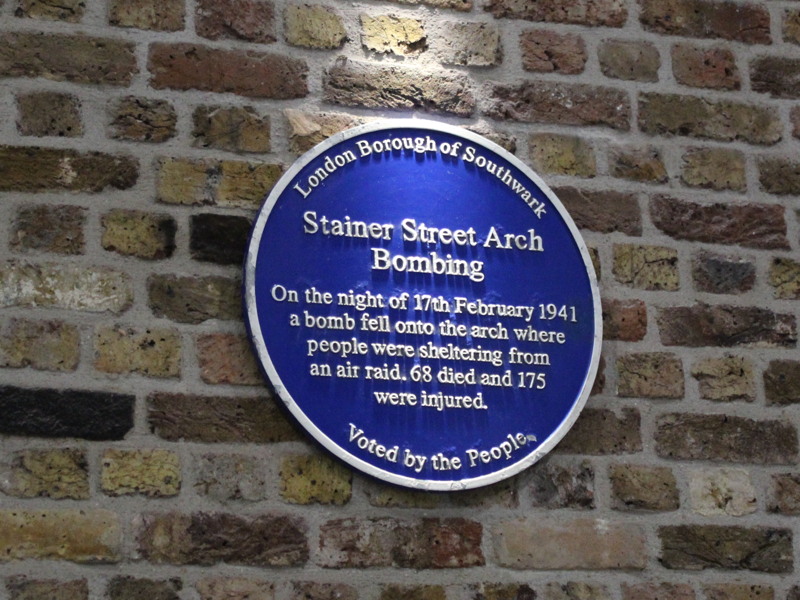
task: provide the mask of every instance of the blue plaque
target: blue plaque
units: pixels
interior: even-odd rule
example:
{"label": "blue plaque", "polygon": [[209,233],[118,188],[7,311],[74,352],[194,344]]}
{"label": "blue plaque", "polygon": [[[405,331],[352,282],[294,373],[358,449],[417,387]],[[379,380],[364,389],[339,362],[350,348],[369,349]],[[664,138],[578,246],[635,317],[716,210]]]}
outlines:
{"label": "blue plaque", "polygon": [[490,484],[517,473],[546,455],[569,430],[587,400],[598,367],[601,339],[601,313],[596,278],[588,252],[574,224],[554,193],[522,162],[486,138],[456,127],[423,120],[405,119],[376,122],[336,134],[301,157],[276,184],[256,218],[247,255],[244,284],[247,322],[260,364],[289,411],[316,440],[341,459],[364,472],[393,483],[429,490],[465,489]]}

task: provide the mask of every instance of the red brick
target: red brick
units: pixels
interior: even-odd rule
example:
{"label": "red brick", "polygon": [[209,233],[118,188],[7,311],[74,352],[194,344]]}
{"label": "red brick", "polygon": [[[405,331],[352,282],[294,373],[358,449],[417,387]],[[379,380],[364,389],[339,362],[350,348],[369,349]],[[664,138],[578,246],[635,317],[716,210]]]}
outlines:
{"label": "red brick", "polygon": [[625,24],[627,17],[627,10],[626,3],[619,0],[573,0],[569,2],[565,2],[558,0],[544,0],[533,2],[520,2],[516,0],[490,0],[484,9],[496,18],[510,18],[541,22],[580,24],[578,25],[621,27]]}
{"label": "red brick", "polygon": [[79,23],[83,18],[85,11],[85,0],[18,0],[15,16],[19,17],[73,23]]}
{"label": "red brick", "polygon": [[559,453],[574,454],[605,455],[634,453],[642,451],[642,441],[640,429],[641,418],[639,412],[634,409],[628,408],[622,409],[619,415],[610,409],[584,408],[574,426],[559,444],[557,448]]}
{"label": "red brick", "polygon": [[603,336],[604,340],[640,341],[644,338],[647,328],[647,315],[646,306],[643,301],[634,299],[628,300],[616,300],[603,297],[602,302],[603,328]]}
{"label": "red brick", "polygon": [[260,372],[252,350],[246,337],[232,334],[215,333],[198,336],[197,345],[198,360],[201,371],[201,378],[205,383],[216,384],[262,385],[264,380]]}
{"label": "red brick", "polygon": [[547,30],[526,30],[520,36],[520,47],[522,55],[522,65],[525,70],[536,72],[556,72],[566,74],[577,74],[583,72],[587,59],[586,44],[581,36],[569,33],[563,34]]}
{"label": "red brick", "polygon": [[16,96],[19,113],[17,128],[21,135],[42,137],[47,136],[70,137],[79,137],[84,134],[81,113],[81,104],[76,96],[51,92],[35,92]]}
{"label": "red brick", "polygon": [[231,93],[254,98],[287,99],[304,97],[309,93],[306,80],[307,68],[305,61],[281,55],[239,50],[226,50],[187,43],[155,43],[150,46],[148,68],[152,76],[150,82],[151,86],[157,89],[197,90],[221,93]]}
{"label": "red brick", "polygon": [[640,20],[646,30],[665,34],[699,38],[718,38],[753,44],[771,44],[770,17],[766,6],[726,1],[702,0],[640,0],[641,8]]}
{"label": "red brick", "polygon": [[12,32],[0,33],[0,77],[43,77],[51,80],[83,83],[128,86],[138,71],[133,43],[110,39],[76,35]]}
{"label": "red brick", "polygon": [[722,46],[706,48],[689,44],[678,44],[672,47],[672,61],[673,73],[678,83],[693,87],[729,90],[738,90],[741,86],[741,79],[734,55],[730,48]]}
{"label": "red brick", "polygon": [[619,79],[647,82],[658,82],[658,71],[661,64],[660,55],[657,48],[649,42],[640,42],[624,40],[604,40],[598,48],[598,56],[600,63],[601,71],[608,77]]}
{"label": "red brick", "polygon": [[750,76],[752,89],[757,92],[766,93],[775,98],[800,99],[800,60],[794,58],[774,56],[765,56],[753,60],[750,65]]}
{"label": "red brick", "polygon": [[225,39],[236,39],[265,44],[275,42],[274,21],[275,17],[273,3],[268,0],[199,0],[195,10],[196,17],[195,22],[198,35],[212,40]]}
{"label": "red brick", "polygon": [[585,191],[570,187],[555,189],[557,195],[579,228],[604,233],[619,231],[630,236],[641,236],[642,232],[641,213],[636,195],[612,191]]}
{"label": "red brick", "polygon": [[589,126],[600,125],[623,131],[630,130],[631,106],[627,93],[621,90],[584,84],[550,82],[546,81],[527,81],[519,84],[496,83],[491,85],[489,103],[486,114],[494,119],[538,123]]}

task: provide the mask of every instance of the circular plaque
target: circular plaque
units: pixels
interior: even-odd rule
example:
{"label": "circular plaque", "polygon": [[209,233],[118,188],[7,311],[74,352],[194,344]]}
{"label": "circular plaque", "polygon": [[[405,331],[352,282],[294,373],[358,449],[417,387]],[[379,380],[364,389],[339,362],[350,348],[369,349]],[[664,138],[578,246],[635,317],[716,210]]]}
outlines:
{"label": "circular plaque", "polygon": [[393,483],[432,491],[478,487],[509,477],[540,459],[567,433],[587,400],[598,366],[601,338],[601,312],[596,277],[585,245],[564,207],[540,178],[507,151],[475,133],[430,121],[403,119],[371,123],[335,135],[302,156],[275,185],[256,218],[247,254],[244,283],[247,323],[259,361],[281,400],[304,428],[333,454],[364,472]]}

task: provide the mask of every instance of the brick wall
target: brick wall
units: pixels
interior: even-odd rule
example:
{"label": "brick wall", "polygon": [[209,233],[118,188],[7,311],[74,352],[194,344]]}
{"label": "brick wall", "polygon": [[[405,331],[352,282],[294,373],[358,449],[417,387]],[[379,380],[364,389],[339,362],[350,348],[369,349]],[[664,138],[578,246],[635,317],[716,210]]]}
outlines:
{"label": "brick wall", "polygon": [[[800,190],[800,10],[794,0],[428,0],[303,3],[261,0],[0,0],[0,599],[378,600],[796,600],[800,537],[800,471],[797,467],[800,384],[797,323],[800,280],[798,201]],[[240,269],[249,223],[265,193],[297,155],[338,130],[381,116],[427,116],[482,132],[534,167],[557,192],[579,226],[599,266],[606,340],[596,391],[573,430],[546,461],[498,485],[458,495],[407,492],[366,478],[318,452],[278,408],[257,372],[240,319]]]}

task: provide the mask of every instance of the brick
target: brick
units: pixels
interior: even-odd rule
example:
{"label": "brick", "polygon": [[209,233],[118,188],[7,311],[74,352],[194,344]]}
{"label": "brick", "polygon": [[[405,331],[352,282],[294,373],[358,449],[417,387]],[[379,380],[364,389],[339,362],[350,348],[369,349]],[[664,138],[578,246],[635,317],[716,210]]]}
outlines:
{"label": "brick", "polygon": [[142,495],[149,497],[166,497],[178,495],[181,487],[181,472],[180,459],[175,452],[163,449],[138,449],[134,450],[108,449],[102,454],[102,465],[100,481],[103,492],[109,496]]}
{"label": "brick", "polygon": [[767,406],[785,406],[800,403],[800,362],[788,360],[772,360],[763,374],[766,399]]}
{"label": "brick", "polygon": [[471,11],[473,7],[473,3],[472,0],[390,0],[403,5],[423,5],[436,8],[457,10],[458,11]]}
{"label": "brick", "polygon": [[80,579],[65,581],[50,579],[30,579],[23,575],[6,578],[6,587],[9,593],[9,600],[90,600],[87,579]]}
{"label": "brick", "polygon": [[444,22],[442,28],[441,33],[431,42],[434,46],[439,59],[443,64],[474,67],[492,67],[500,64],[502,60],[502,47],[500,30],[495,26],[485,23],[474,23]]}
{"label": "brick", "polygon": [[774,98],[800,99],[800,60],[786,57],[772,56],[764,56],[753,60],[750,64],[750,70],[751,86],[753,91],[768,94]]}
{"label": "brick", "polygon": [[199,36],[212,40],[229,39],[266,44],[276,41],[275,30],[275,14],[273,2],[267,0],[200,0],[197,4],[195,10],[195,27]]}
{"label": "brick", "polygon": [[658,72],[661,65],[660,55],[656,47],[648,42],[640,42],[621,40],[605,40],[598,46],[598,56],[602,73],[609,78],[646,82],[655,82],[659,80]]}
{"label": "brick", "polygon": [[580,137],[557,134],[539,133],[530,135],[529,142],[531,159],[537,172],[542,172],[555,174],[589,178],[594,177],[597,172],[594,150],[592,144]]}
{"label": "brick", "polygon": [[550,524],[538,519],[527,518],[501,522],[493,527],[492,538],[498,564],[503,567],[515,569],[560,570],[611,570],[618,569],[643,570],[648,560],[644,533],[640,526],[626,523],[579,519]]}
{"label": "brick", "polygon": [[201,379],[209,384],[264,385],[264,380],[247,337],[233,334],[213,333],[198,336],[196,341],[197,349],[197,357],[200,368]]}
{"label": "brick", "polygon": [[774,258],[770,266],[768,283],[773,287],[774,297],[780,299],[796,299],[800,298],[800,263],[791,259],[778,257]]}
{"label": "brick", "polygon": [[657,454],[663,458],[682,460],[702,460],[718,462],[761,464],[791,464],[796,462],[798,449],[797,432],[789,423],[773,420],[756,420],[728,415],[712,415],[672,413],[657,417],[655,438]]}
{"label": "brick", "polygon": [[347,39],[347,33],[340,15],[334,9],[320,5],[307,5],[294,4],[286,7],[284,14],[284,28],[286,40],[289,44],[294,46],[318,49],[337,49],[342,47]]}
{"label": "brick", "polygon": [[14,261],[0,262],[0,307],[40,307],[93,312],[105,312],[120,313],[128,309],[133,299],[130,277],[121,271],[100,267],[95,268],[53,263],[31,264]]}
{"label": "brick", "polygon": [[640,0],[641,4],[640,20],[645,29],[652,32],[698,38],[718,38],[752,44],[771,44],[769,11],[765,7],[752,4],[742,4],[726,1],[696,0]]}
{"label": "brick", "polygon": [[767,501],[767,511],[771,513],[776,513],[786,515],[795,516],[800,514],[800,474],[794,473],[779,473],[777,474],[772,474],[769,489],[769,497]]}
{"label": "brick", "polygon": [[85,508],[79,509],[0,510],[0,560],[4,561],[29,559],[64,560],[79,563],[113,563],[121,560],[121,525],[117,514],[106,510]]}
{"label": "brick", "polygon": [[507,508],[516,508],[518,504],[517,478],[510,478],[502,482],[485,487],[466,490],[455,496],[433,495],[425,491],[403,488],[395,486],[389,487],[375,483],[367,487],[365,491],[369,505],[381,508],[441,508],[447,506],[485,508],[496,506]]}
{"label": "brick", "polygon": [[539,462],[530,469],[530,492],[533,506],[551,509],[563,508],[580,509],[595,509],[595,472],[591,463],[586,460],[575,462],[556,461],[552,459],[545,461]]}
{"label": "brick", "polygon": [[154,393],[147,398],[147,420],[151,430],[160,438],[170,441],[182,440],[207,443],[245,443],[261,444],[294,441],[302,439],[279,407],[269,398],[205,396],[182,394]]}
{"label": "brick", "polygon": [[692,276],[695,288],[699,291],[720,294],[737,294],[751,290],[755,283],[755,264],[746,259],[733,256],[720,255],[713,253],[701,251],[692,258]]}
{"label": "brick", "polygon": [[690,584],[679,584],[663,582],[658,583],[652,582],[634,584],[622,583],[622,596],[623,600],[696,600],[695,592]]}
{"label": "brick", "polygon": [[605,455],[624,454],[638,452],[642,450],[642,441],[640,429],[640,415],[637,410],[630,408],[623,408],[618,414],[611,410],[598,408],[584,408],[574,426],[561,441],[557,447],[559,453],[574,454]]}
{"label": "brick", "polygon": [[151,74],[150,85],[155,89],[196,90],[220,93],[230,93],[253,98],[282,99],[302,98],[308,94],[307,79],[307,66],[305,61],[281,55],[241,50],[227,50],[188,43],[154,43],[149,46],[148,69]]}
{"label": "brick", "polygon": [[179,377],[182,357],[180,335],[176,330],[155,328],[147,329],[137,329],[132,327],[114,326],[104,326],[97,329],[95,336],[95,357],[94,366],[100,372],[115,374],[130,374],[135,373],[150,377],[164,378]]}
{"label": "brick", "polygon": [[617,89],[583,84],[540,81],[527,81],[513,84],[493,83],[489,90],[489,103],[485,114],[493,119],[537,123],[588,126],[605,126],[617,130],[626,131],[630,130],[631,106],[627,92]]}
{"label": "brick", "polygon": [[334,134],[363,123],[363,119],[344,114],[330,113],[308,113],[293,109],[285,109],[284,113],[290,128],[290,149],[293,153],[301,154],[312,148]]}
{"label": "brick", "polygon": [[568,4],[554,0],[549,0],[534,3],[511,0],[490,0],[483,9],[490,13],[496,18],[504,18],[521,19],[538,22],[557,23],[564,23],[593,26],[623,27],[627,19],[627,5],[619,0],[577,0]]}
{"label": "brick", "polygon": [[471,596],[471,600],[536,600],[538,593],[527,584],[511,583],[478,583],[471,587],[475,594]]}
{"label": "brick", "polygon": [[446,594],[445,588],[441,585],[434,585],[430,584],[424,585],[402,584],[382,584],[380,593],[379,600],[446,600]]}
{"label": "brick", "polygon": [[322,455],[299,455],[295,454],[283,457],[280,471],[281,487],[281,497],[289,503],[302,505],[315,504],[342,505],[348,503],[352,495],[352,472],[342,464]]}
{"label": "brick", "polygon": [[645,302],[638,300],[621,300],[602,298],[603,336],[604,340],[641,341],[647,332],[647,314]]}
{"label": "brick", "polygon": [[569,581],[563,584],[556,582],[547,583],[542,594],[543,600],[611,600],[613,597],[608,587],[604,585],[587,583],[576,581]]}
{"label": "brick", "polygon": [[157,161],[156,188],[157,201],[168,204],[193,205],[213,204],[215,200],[216,187],[219,176],[219,161],[205,160],[195,160],[176,158],[164,158]]}
{"label": "brick", "polygon": [[325,101],[340,105],[373,108],[415,109],[433,113],[469,116],[475,111],[476,100],[470,88],[470,80],[463,75],[446,72],[418,72],[405,67],[385,66],[349,61],[339,61],[325,72],[323,83],[323,97]]}
{"label": "brick", "polygon": [[681,178],[684,183],[691,187],[705,188],[715,190],[724,190],[745,191],[746,187],[745,156],[739,151],[720,148],[692,148],[682,155],[683,166]]}
{"label": "brick", "polygon": [[740,583],[717,583],[703,586],[704,591],[708,600],[774,600],[775,596],[773,588],[769,586]]}
{"label": "brick", "polygon": [[674,94],[642,93],[639,98],[639,128],[645,133],[653,135],[675,135],[722,141],[740,141],[761,145],[772,145],[782,139],[783,126],[778,115],[771,107],[727,101],[713,101],[698,97]]}
{"label": "brick", "polygon": [[85,0],[19,0],[15,12],[15,16],[25,18],[30,18],[39,20],[60,21],[70,23],[80,23],[85,13]]}
{"label": "brick", "polygon": [[711,346],[728,347],[740,346],[749,347],[794,347],[797,341],[796,320],[793,315],[776,313],[759,307],[717,306],[699,304],[688,307],[673,307],[659,309],[657,319],[662,344],[669,346],[705,347]]}
{"label": "brick", "polygon": [[748,472],[741,469],[702,469],[690,472],[689,483],[689,492],[693,511],[704,516],[724,515],[735,516],[741,516],[754,513],[757,509],[756,493]]}
{"label": "brick", "polygon": [[220,162],[220,174],[219,185],[216,191],[216,204],[226,207],[245,208],[253,210],[259,208],[269,192],[283,173],[283,169],[280,165],[265,163],[254,163],[228,160]]}
{"label": "brick", "polygon": [[427,518],[417,521],[402,521],[391,518],[374,518],[362,519],[351,518],[329,521],[321,525],[319,564],[324,567],[335,568],[394,567],[420,569],[465,568],[485,565],[485,561],[481,546],[483,530],[479,523],[461,518],[440,519],[436,518]]}
{"label": "brick", "polygon": [[149,30],[173,32],[182,30],[184,26],[184,14],[185,10],[183,0],[110,0],[109,13],[109,23],[114,26]]}
{"label": "brick", "polygon": [[784,573],[791,572],[793,559],[792,544],[792,532],[786,529],[754,527],[750,528],[733,526],[703,525],[660,526],[658,532],[661,543],[660,564],[669,569],[686,569],[694,571],[710,568],[732,570],[746,570],[769,573]]}
{"label": "brick", "polygon": [[701,398],[719,402],[742,401],[751,402],[755,400],[755,389],[754,368],[752,362],[743,357],[727,355],[720,358],[711,358],[702,360],[696,363],[692,369],[691,374],[698,382]]}
{"label": "brick", "polygon": [[239,265],[243,264],[246,249],[251,227],[250,219],[240,216],[204,213],[190,216],[190,256],[195,260],[227,265]]}
{"label": "brick", "polygon": [[83,135],[83,129],[80,100],[72,95],[53,92],[34,92],[17,96],[18,117],[17,124],[17,129],[20,135],[42,137],[46,136],[69,137],[79,137]]}
{"label": "brick", "polygon": [[213,565],[221,562],[240,565],[267,567],[303,565],[308,560],[309,552],[305,523],[297,517],[273,514],[250,515],[246,516],[224,513],[202,513],[182,514],[171,512],[144,514],[137,539],[141,555],[151,563],[179,565]]}
{"label": "brick", "polygon": [[734,53],[726,46],[717,46],[708,48],[691,44],[675,44],[671,50],[673,74],[678,83],[692,87],[725,90],[739,90],[741,86],[741,78]]}
{"label": "brick", "polygon": [[274,600],[274,584],[270,582],[250,579],[230,577],[204,578],[197,582],[196,587],[200,600]]}
{"label": "brick", "polygon": [[617,387],[617,394],[621,397],[633,397],[659,399],[679,399],[684,397],[684,376],[682,362],[675,354],[660,352],[629,354],[617,357],[616,366],[618,374]]}
{"label": "brick", "polygon": [[301,582],[293,582],[291,588],[291,594],[288,600],[358,600],[358,593],[356,589],[350,585],[338,583]]}
{"label": "brick", "polygon": [[84,229],[87,209],[81,207],[68,205],[21,206],[14,221],[9,245],[15,252],[25,252],[31,250],[67,255],[76,255],[83,254],[85,249]]}
{"label": "brick", "polygon": [[709,243],[737,245],[761,249],[787,249],[789,245],[786,236],[786,225],[783,206],[750,203],[746,204],[716,203],[712,204],[700,204],[666,196],[654,196],[650,204],[650,212],[653,222],[657,228],[675,239]]}
{"label": "brick", "polygon": [[171,257],[175,248],[175,238],[177,227],[175,220],[169,215],[152,213],[135,210],[116,209],[102,215],[101,222],[103,228],[101,242],[103,249],[127,256],[131,256],[148,260],[155,260]]}
{"label": "brick", "polygon": [[114,102],[109,109],[111,119],[109,131],[110,138],[127,141],[162,143],[176,136],[177,114],[172,104],[168,101],[134,96],[126,96]]}
{"label": "brick", "polygon": [[637,182],[648,183],[666,183],[668,179],[668,173],[660,150],[654,147],[618,147],[609,150],[609,171],[612,176]]}
{"label": "brick", "polygon": [[133,43],[113,39],[89,37],[84,35],[68,35],[15,32],[0,33],[0,77],[42,77],[52,80],[79,83],[128,86],[138,71]]}
{"label": "brick", "polygon": [[678,265],[678,255],[676,249],[660,246],[648,246],[629,244],[614,244],[613,249],[613,272],[617,281],[634,288],[653,291],[674,291],[680,289],[680,279]]}
{"label": "brick", "polygon": [[43,497],[55,499],[66,499],[81,500],[90,498],[88,465],[84,451],[74,448],[59,448],[55,449],[31,449],[19,451],[9,455],[7,462],[0,471],[0,491],[10,496],[21,498],[30,498]]}
{"label": "brick", "polygon": [[180,323],[198,324],[210,319],[237,320],[241,318],[241,285],[239,281],[229,278],[216,276],[196,277],[183,277],[175,275],[153,275],[147,280],[149,304],[155,316],[167,318]]}
{"label": "brick", "polygon": [[615,510],[634,511],[658,511],[663,512],[677,510],[680,506],[679,494],[676,481],[672,470],[666,467],[657,467],[628,464],[616,464],[609,467],[609,477],[611,485],[611,505]]}
{"label": "brick", "polygon": [[796,10],[786,10],[783,14],[783,22],[782,26],[783,40],[791,43],[800,44],[800,11]]}
{"label": "brick", "polygon": [[116,576],[108,583],[107,596],[108,600],[141,600],[145,598],[152,600],[179,600],[178,592],[183,588],[181,579],[175,578],[168,580],[157,580],[127,576]]}
{"label": "brick", "polygon": [[361,29],[361,41],[363,48],[376,53],[392,54],[402,56],[419,54],[427,49],[427,37],[420,21],[415,19],[386,15],[371,16],[363,13],[360,17]]}
{"label": "brick", "polygon": [[583,73],[588,56],[585,43],[582,37],[576,34],[563,34],[547,30],[533,30],[525,30],[520,36],[520,49],[522,57],[522,65],[525,70],[535,72],[554,72],[566,74],[576,74]]}
{"label": "brick", "polygon": [[109,188],[124,190],[134,186],[138,178],[138,162],[132,157],[121,155],[114,155],[97,152],[79,152],[74,150],[35,147],[0,146],[0,191],[38,192],[51,191],[99,192]]}
{"label": "brick", "polygon": [[791,160],[791,159],[779,157],[766,157],[758,160],[759,182],[763,190],[769,193],[777,195],[797,195],[800,191],[800,163]]}
{"label": "brick", "polygon": [[612,191],[598,191],[580,190],[573,187],[555,188],[555,193],[569,213],[578,228],[601,233],[610,233],[618,231],[630,236],[641,236],[642,232],[641,212],[636,195]]}
{"label": "brick", "polygon": [[250,106],[240,107],[200,106],[193,112],[193,143],[194,147],[210,148],[235,152],[269,152],[271,148],[271,124],[269,115],[261,116]]}
{"label": "brick", "polygon": [[72,390],[28,389],[3,385],[0,389],[0,411],[3,415],[0,425],[0,434],[11,435],[56,438],[68,437],[92,440],[121,440],[133,426],[133,414],[135,396],[102,392]]}
{"label": "brick", "polygon": [[255,502],[266,499],[268,495],[268,489],[264,473],[264,464],[259,458],[240,454],[207,454],[198,458],[196,462],[196,473],[194,487],[198,494],[223,503],[232,501]]}

